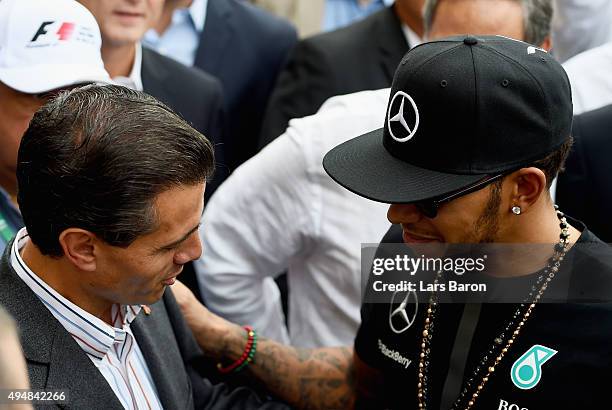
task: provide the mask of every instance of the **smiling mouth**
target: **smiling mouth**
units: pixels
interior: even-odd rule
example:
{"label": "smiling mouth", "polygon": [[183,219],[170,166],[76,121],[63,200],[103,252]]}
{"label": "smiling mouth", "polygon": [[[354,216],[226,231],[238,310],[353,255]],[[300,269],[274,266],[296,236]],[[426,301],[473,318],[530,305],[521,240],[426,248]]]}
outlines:
{"label": "smiling mouth", "polygon": [[419,235],[408,231],[405,227],[403,230],[403,241],[406,243],[420,243],[437,242],[440,240],[437,238]]}

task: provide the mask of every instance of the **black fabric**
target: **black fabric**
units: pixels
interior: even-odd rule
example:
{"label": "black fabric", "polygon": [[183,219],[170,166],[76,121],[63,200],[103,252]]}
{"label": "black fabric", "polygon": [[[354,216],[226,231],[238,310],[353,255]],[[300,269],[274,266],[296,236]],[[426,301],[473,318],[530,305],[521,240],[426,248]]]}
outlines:
{"label": "black fabric", "polygon": [[290,119],[314,114],[327,99],[333,96],[366,90],[390,87],[394,72],[402,57],[409,48],[398,17],[392,6],[377,12],[361,21],[335,31],[314,36],[300,41],[290,55],[287,65],[280,75],[270,99],[260,137],[260,147],[264,146],[285,132]]}
{"label": "black fabric", "polygon": [[461,392],[469,352],[477,324],[480,316],[481,304],[476,303],[474,304],[465,304],[464,309],[459,324],[459,328],[455,340],[454,346],[449,358],[449,367],[443,390],[442,391],[441,408],[451,408],[454,402]]}
{"label": "black fabric", "polygon": [[570,82],[560,64],[545,51],[531,50],[529,44],[497,36],[464,37],[459,36],[422,44],[409,51],[396,69],[383,128],[350,140],[333,149],[324,159],[325,169],[336,181],[359,195],[386,203],[410,203],[443,195],[486,176],[514,170],[540,159],[561,146],[571,133],[572,113]]}
{"label": "black fabric", "polygon": [[296,31],[290,24],[244,1],[230,0],[208,0],[206,22],[199,43],[194,64],[219,79],[223,88],[225,109],[228,119],[225,137],[227,166],[232,170],[255,154],[257,150],[257,139],[260,132],[266,106],[276,80],[285,63],[288,53],[297,41]]}
{"label": "black fabric", "polygon": [[[103,376],[75,341],[11,267],[10,258],[11,241],[0,261],[0,304],[15,318],[19,331],[32,389],[69,389],[69,403],[61,408],[72,409],[90,409],[99,408],[119,410],[123,408]],[[247,388],[231,388],[224,384],[214,384],[195,370],[197,362],[202,359],[203,355],[181,314],[172,293],[168,288],[160,301],[150,306],[151,315],[140,313],[131,326],[150,371],[162,405],[168,409],[289,409],[286,405],[260,397]]]}
{"label": "black fabric", "polygon": [[612,139],[610,133],[612,126],[612,105],[574,117],[573,134],[575,143],[568,158],[565,171],[559,174],[556,196],[556,202],[565,212],[585,222],[591,231],[607,243],[612,243],[612,185],[610,181],[612,174]]}
{"label": "black fabric", "polygon": [[[548,53],[534,49],[530,52],[530,44],[497,36],[482,36],[474,37],[456,36],[419,45],[406,54],[396,72],[390,94],[389,119],[398,114],[403,103],[404,107],[403,116],[414,134],[408,141],[397,141],[392,135],[401,140],[410,135],[398,121],[385,123],[383,143],[392,155],[417,167],[455,174],[491,174],[505,171],[531,163],[562,145],[571,133],[572,111],[570,83],[561,65]],[[415,110],[408,99],[399,97],[398,92],[406,93],[414,102],[419,114],[419,126],[415,126]]]}
{"label": "black fabric", "polygon": [[214,146],[217,167],[212,181],[208,181],[206,189],[206,198],[209,198],[216,189],[229,174],[226,164],[223,128],[224,122],[223,102],[221,85],[218,80],[198,69],[188,67],[143,46],[142,51],[142,65],[141,74],[144,91],[166,104],[180,115],[197,130],[207,137]]}
{"label": "black fabric", "polygon": [[335,147],[323,157],[323,166],[325,170],[336,182],[352,192],[368,199],[385,203],[409,203],[443,195],[458,190],[483,179],[483,175],[458,175],[434,171],[417,167],[393,156],[383,146],[383,132],[379,129],[349,140]]}
{"label": "black fabric", "polygon": [[[612,303],[590,304],[573,303],[584,289],[596,290],[604,294],[612,295],[612,249],[585,228],[578,243],[596,245],[583,251],[576,250],[571,258],[567,257],[557,277],[566,276],[571,284],[568,304],[538,304],[509,352],[496,369],[473,408],[479,410],[505,408],[514,404],[520,409],[580,409],[604,408],[609,399],[608,377],[612,364]],[[384,392],[379,408],[402,409],[417,408],[417,372],[423,326],[427,301],[419,301],[417,317],[414,325],[402,334],[391,332],[389,323],[390,304],[362,304],[362,321],[355,343],[356,354],[366,363],[384,374]],[[428,381],[430,401],[427,408],[438,409],[449,365],[449,360],[464,306],[459,304],[439,304],[434,324]],[[516,309],[516,304],[485,304],[482,309],[468,357],[464,381],[469,381],[475,368]],[[559,352],[543,365],[541,381],[530,390],[521,390],[513,384],[509,372],[515,361],[537,343]],[[394,225],[385,237],[386,241],[401,242],[401,229]],[[382,353],[384,347],[386,352],[411,361],[407,367]],[[534,275],[518,278],[527,290],[535,280]],[[389,257],[381,250],[376,257]],[[476,385],[481,381],[481,376],[474,381]]]}

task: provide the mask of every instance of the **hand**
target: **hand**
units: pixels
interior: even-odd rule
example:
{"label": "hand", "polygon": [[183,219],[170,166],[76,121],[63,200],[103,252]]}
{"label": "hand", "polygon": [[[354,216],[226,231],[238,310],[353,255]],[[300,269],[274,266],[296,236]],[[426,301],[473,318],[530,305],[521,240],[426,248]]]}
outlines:
{"label": "hand", "polygon": [[177,279],[174,284],[170,287],[179,306],[182,312],[186,319],[194,310],[198,310],[198,305],[200,305],[203,309],[207,310],[197,299],[191,290],[181,282]]}
{"label": "hand", "polygon": [[240,335],[245,332],[241,328],[212,313],[203,305],[198,300],[189,288],[177,280],[171,287],[173,293],[179,307],[188,325],[192,331],[198,343],[206,355],[216,359],[221,360],[227,353],[225,349],[227,343],[225,339],[229,333],[235,333],[237,328]]}
{"label": "hand", "polygon": [[195,336],[199,334],[195,332],[207,331],[209,330],[207,324],[213,324],[218,321],[222,321],[223,320],[212,313],[198,300],[190,289],[181,282],[177,280],[171,287],[172,291],[180,309],[188,325],[191,329]]}

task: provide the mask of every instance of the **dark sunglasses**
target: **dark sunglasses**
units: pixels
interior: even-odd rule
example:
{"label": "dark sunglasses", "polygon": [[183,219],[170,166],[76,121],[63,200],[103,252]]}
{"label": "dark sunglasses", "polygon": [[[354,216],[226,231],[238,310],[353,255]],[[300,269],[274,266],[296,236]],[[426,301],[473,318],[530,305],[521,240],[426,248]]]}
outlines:
{"label": "dark sunglasses", "polygon": [[417,208],[422,214],[431,219],[436,217],[440,206],[455,199],[473,192],[475,192],[500,179],[504,176],[509,174],[511,172],[505,172],[494,176],[490,176],[471,185],[454,192],[446,196],[426,200],[414,203]]}

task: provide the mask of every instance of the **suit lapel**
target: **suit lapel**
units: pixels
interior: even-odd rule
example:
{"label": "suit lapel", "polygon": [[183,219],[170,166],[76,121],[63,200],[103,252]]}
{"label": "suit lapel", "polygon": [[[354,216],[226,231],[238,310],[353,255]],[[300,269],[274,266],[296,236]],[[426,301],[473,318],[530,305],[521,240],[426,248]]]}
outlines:
{"label": "suit lapel", "polygon": [[159,97],[167,94],[164,88],[165,86],[165,80],[168,74],[163,64],[156,64],[156,56],[153,51],[143,46],[142,51],[142,57],[141,76],[143,84],[143,90],[147,93],[159,99],[164,99]]}
{"label": "suit lapel", "polygon": [[405,35],[403,31],[401,23],[392,6],[387,8],[381,13],[381,17],[375,27],[375,33],[374,37],[379,42],[380,58],[380,62],[387,78],[389,84],[391,84],[395,72],[399,63],[404,55],[411,47],[407,43]]}
{"label": "suit lapel", "polygon": [[[59,405],[64,408],[101,408],[112,410],[122,410],[123,406],[104,377],[73,338],[55,318],[26,284],[19,278],[10,265],[9,258],[12,241],[8,246],[0,262],[0,301],[13,317],[19,326],[21,342],[28,369],[32,389],[56,389],[69,391],[69,401],[67,405]],[[164,408],[193,408],[193,390],[185,368],[185,360],[191,359],[182,357],[165,303],[166,295],[162,300],[151,306],[151,313],[148,317],[142,311],[132,324],[131,328],[146,362],[156,387],[160,401]]]}
{"label": "suit lapel", "polygon": [[190,383],[186,373],[183,359],[178,349],[174,348],[176,342],[172,328],[162,300],[150,306],[152,312],[148,316],[142,311],[131,326],[139,347],[144,357],[156,387],[160,401],[164,408],[193,408],[193,396]]}
{"label": "suit lapel", "polygon": [[226,0],[209,0],[207,8],[206,21],[203,32],[200,37],[199,45],[196,54],[194,65],[201,68],[205,71],[214,75],[218,73],[222,64],[224,55],[228,52],[228,44],[237,29],[231,13],[231,9]]}
{"label": "suit lapel", "polygon": [[124,409],[107,381],[70,335],[62,328],[56,332],[51,351],[51,359],[48,378],[45,389],[68,389],[70,398],[67,408],[92,408],[104,402],[104,409]]}
{"label": "suit lapel", "polygon": [[2,299],[18,324],[20,329],[22,346],[28,367],[32,389],[50,389],[69,390],[69,402],[66,408],[92,408],[103,402],[105,408],[118,410],[123,408],[110,386],[95,366],[66,330],[55,318],[32,291],[17,275],[10,266],[8,260],[8,253],[5,253],[2,262],[2,279],[1,286],[6,286],[10,296]]}

